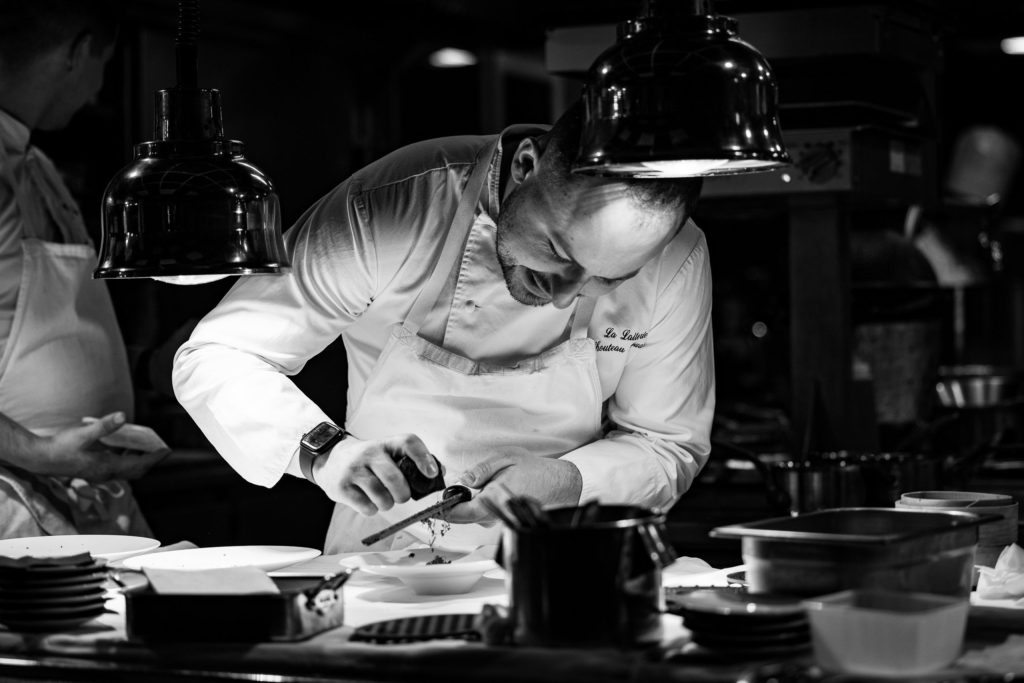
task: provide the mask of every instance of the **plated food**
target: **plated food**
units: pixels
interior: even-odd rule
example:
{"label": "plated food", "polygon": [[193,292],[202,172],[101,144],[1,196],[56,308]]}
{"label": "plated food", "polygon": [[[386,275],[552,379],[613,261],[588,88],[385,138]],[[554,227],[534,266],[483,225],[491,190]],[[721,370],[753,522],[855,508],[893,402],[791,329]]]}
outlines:
{"label": "plated food", "polygon": [[471,591],[486,573],[499,567],[493,559],[497,548],[492,545],[478,548],[472,552],[434,548],[414,548],[384,552],[363,553],[342,558],[339,564],[349,568],[357,568],[368,573],[396,578],[420,595],[460,594]]}

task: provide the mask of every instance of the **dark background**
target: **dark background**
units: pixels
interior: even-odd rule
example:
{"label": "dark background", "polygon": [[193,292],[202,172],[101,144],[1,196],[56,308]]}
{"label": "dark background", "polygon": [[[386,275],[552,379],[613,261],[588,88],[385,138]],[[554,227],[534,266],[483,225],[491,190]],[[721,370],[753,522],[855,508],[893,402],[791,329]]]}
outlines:
{"label": "dark background", "polygon": [[[222,91],[226,135],[245,142],[248,157],[274,180],[280,196],[286,228],[313,202],[359,167],[410,141],[451,134],[494,133],[512,122],[551,122],[579,90],[580,81],[546,72],[544,47],[551,28],[615,23],[639,15],[644,3],[624,0],[386,0],[329,3],[270,0],[236,2],[207,0],[201,4],[199,84]],[[920,194],[855,210],[854,230],[898,232],[909,204],[939,204],[940,185],[955,136],[968,125],[993,123],[1018,140],[1024,140],[1019,92],[1024,82],[1024,56],[1003,56],[997,43],[1002,37],[1024,34],[1024,2],[793,2],[781,0],[719,0],[716,12],[738,16],[742,38],[744,13],[844,7],[856,11],[898,10],[918,21],[934,44],[935,60],[924,67],[869,60],[773,63],[779,76],[781,104],[823,93],[849,92],[852,99],[883,100],[908,92],[914,121],[897,121],[934,145],[931,173]],[[747,404],[786,415],[789,385],[787,204],[774,197],[703,199],[695,217],[708,236],[714,271],[716,360],[721,412]],[[37,142],[57,161],[82,205],[95,239],[99,242],[99,205],[106,181],[131,158],[132,145],[152,138],[152,92],[174,85],[173,33],[178,14],[175,2],[150,0],[133,3],[97,106],[81,112],[65,132],[37,136]],[[148,281],[109,281],[126,340],[136,346],[156,344],[215,305],[231,283],[230,279],[200,286],[180,287]],[[171,397],[140,387],[138,421],[152,424],[176,448],[203,451],[208,445]],[[312,361],[296,381],[340,423],[344,418],[345,366],[340,343]],[[248,513],[225,509],[235,525],[207,535],[206,541],[273,540],[265,522],[241,522]],[[479,55],[477,66],[442,70],[426,65],[427,54],[443,45],[464,48]],[[326,508],[299,482],[289,482],[321,524]],[[153,485],[150,498],[174,505],[166,486]],[[822,36],[843,36],[843,24],[815,26]],[[234,475],[221,473],[214,479],[220,487],[237,486]],[[1012,192],[1004,212],[1015,215],[1022,197]],[[175,484],[189,486],[199,476],[194,469]],[[984,353],[1000,354],[998,339]]]}

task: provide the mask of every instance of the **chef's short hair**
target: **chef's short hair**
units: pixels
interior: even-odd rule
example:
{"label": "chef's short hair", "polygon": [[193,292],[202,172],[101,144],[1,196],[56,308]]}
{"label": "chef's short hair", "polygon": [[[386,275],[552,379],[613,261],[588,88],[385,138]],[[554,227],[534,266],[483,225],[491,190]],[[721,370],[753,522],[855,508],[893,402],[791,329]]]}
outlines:
{"label": "chef's short hair", "polygon": [[125,0],[0,0],[0,65],[9,72],[18,70],[30,63],[33,59],[60,44],[85,33],[93,35],[92,47],[94,54],[98,54],[115,40],[119,26],[125,14]]}
{"label": "chef's short hair", "polygon": [[[688,216],[692,213],[702,188],[702,178],[679,178],[663,179],[618,177],[615,179],[626,184],[634,199],[655,210],[683,208]],[[582,131],[583,118],[582,100],[577,100],[555,123],[547,134],[547,144],[543,152],[549,162],[553,161],[559,176],[571,181],[572,175],[571,166],[578,153]],[[548,156],[549,152],[553,152],[553,157]]]}

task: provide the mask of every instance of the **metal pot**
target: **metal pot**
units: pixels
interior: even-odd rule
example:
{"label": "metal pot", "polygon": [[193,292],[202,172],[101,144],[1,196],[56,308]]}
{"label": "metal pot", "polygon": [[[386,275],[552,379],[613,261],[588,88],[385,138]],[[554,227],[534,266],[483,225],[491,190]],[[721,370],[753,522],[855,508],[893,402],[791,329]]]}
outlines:
{"label": "metal pot", "polygon": [[848,451],[816,452],[803,459],[792,459],[785,456],[761,456],[732,444],[715,440],[712,447],[751,462],[760,474],[765,485],[767,501],[773,509],[793,515],[825,509],[865,506],[890,507],[905,491],[938,489],[944,486],[943,475],[949,460],[916,453],[860,452]]}
{"label": "metal pot", "polygon": [[730,443],[713,440],[713,448],[751,463],[760,475],[765,487],[766,498],[769,505],[775,511],[792,515],[826,509],[864,505],[867,498],[864,474],[859,463],[843,458],[818,458],[794,459],[785,454],[759,455]]}
{"label": "metal pot", "polygon": [[[840,467],[857,467],[862,481],[863,491],[862,505],[873,507],[888,507],[893,505],[903,492],[942,488],[944,460],[920,453],[892,452],[864,452],[836,451],[811,454],[810,459],[827,466]],[[833,507],[848,507],[842,505]]]}
{"label": "metal pot", "polygon": [[545,509],[547,523],[541,526],[504,528],[498,559],[508,573],[513,640],[518,644],[557,647],[603,646],[612,647],[648,646],[661,639],[661,569],[676,559],[666,538],[664,514],[636,506],[596,505],[586,510],[586,523],[578,523],[580,507]]}
{"label": "metal pot", "polygon": [[982,408],[996,406],[1020,399],[1021,373],[1015,369],[988,365],[963,365],[940,367],[936,388],[936,395],[941,406],[945,408]]}

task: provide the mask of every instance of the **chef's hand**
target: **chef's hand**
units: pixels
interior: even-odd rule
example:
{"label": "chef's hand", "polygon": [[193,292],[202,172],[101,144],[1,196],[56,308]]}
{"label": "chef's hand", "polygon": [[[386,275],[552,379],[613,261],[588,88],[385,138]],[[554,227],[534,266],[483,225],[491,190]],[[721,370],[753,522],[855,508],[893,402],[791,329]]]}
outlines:
{"label": "chef's hand", "polygon": [[396,504],[407,502],[412,497],[409,485],[392,456],[408,455],[424,475],[432,478],[438,474],[435,461],[422,441],[415,435],[408,434],[377,441],[363,441],[349,436],[333,448],[329,456],[317,458],[313,466],[313,480],[334,501],[345,504],[363,515],[371,516],[382,510],[389,510]]}
{"label": "chef's hand", "polygon": [[463,523],[492,521],[494,517],[483,505],[479,498],[487,497],[496,502],[503,500],[509,494],[500,490],[502,486],[514,495],[524,495],[535,499],[543,505],[570,506],[578,504],[582,489],[582,476],[574,464],[554,458],[500,456],[484,462],[464,472],[458,481],[481,492],[473,499],[453,508],[446,515],[447,520],[454,523]]}
{"label": "chef's hand", "polygon": [[93,482],[100,482],[112,479],[135,479],[141,476],[170,452],[166,449],[148,452],[134,451],[127,453],[120,449],[113,449],[101,443],[99,439],[113,433],[125,423],[125,415],[119,411],[104,416],[96,421],[63,430],[49,436],[39,437],[38,447],[41,456],[26,468],[35,473],[52,476],[81,478]]}

